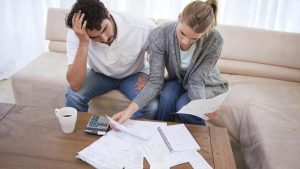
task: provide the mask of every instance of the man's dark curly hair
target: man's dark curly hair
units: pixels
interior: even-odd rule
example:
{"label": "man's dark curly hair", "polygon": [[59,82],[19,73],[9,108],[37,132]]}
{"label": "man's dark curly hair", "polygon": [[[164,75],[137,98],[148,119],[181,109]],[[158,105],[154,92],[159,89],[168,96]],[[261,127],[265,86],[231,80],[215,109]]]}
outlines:
{"label": "man's dark curly hair", "polygon": [[86,28],[92,30],[92,29],[101,30],[101,24],[103,20],[108,18],[108,15],[106,11],[107,11],[103,3],[98,0],[77,0],[77,1],[72,7],[70,13],[67,14],[65,21],[68,28],[72,28],[73,27],[72,22],[72,18],[74,14],[80,11],[85,14],[83,21],[85,21],[86,19],[87,23]]}

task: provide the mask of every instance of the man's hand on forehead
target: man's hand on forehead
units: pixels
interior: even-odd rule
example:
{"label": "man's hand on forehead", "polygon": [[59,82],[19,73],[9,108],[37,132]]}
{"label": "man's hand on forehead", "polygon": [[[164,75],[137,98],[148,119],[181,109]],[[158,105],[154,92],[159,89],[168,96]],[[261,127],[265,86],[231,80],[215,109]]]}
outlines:
{"label": "man's hand on forehead", "polygon": [[80,11],[82,10],[77,11],[79,12],[74,13],[73,17],[72,18],[72,26],[73,30],[79,39],[80,42],[88,43],[89,39],[89,37],[86,30],[87,21],[85,19],[84,21],[85,14]]}

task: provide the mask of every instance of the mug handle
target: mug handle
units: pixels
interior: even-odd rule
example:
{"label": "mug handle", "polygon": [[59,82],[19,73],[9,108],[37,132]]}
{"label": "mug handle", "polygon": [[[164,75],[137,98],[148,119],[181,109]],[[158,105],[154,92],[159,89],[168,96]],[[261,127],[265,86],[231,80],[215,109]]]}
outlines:
{"label": "mug handle", "polygon": [[60,116],[58,112],[59,112],[59,109],[56,108],[55,111],[55,113],[57,117]]}

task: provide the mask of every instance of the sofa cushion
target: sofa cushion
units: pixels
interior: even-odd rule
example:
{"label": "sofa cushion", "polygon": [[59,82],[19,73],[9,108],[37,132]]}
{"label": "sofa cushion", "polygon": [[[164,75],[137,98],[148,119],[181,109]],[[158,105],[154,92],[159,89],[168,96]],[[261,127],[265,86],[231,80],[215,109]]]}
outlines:
{"label": "sofa cushion", "polygon": [[113,90],[103,95],[98,96],[92,99],[89,104],[90,105],[89,110],[89,112],[100,112],[108,114],[106,115],[111,115],[120,111],[126,108],[130,102],[130,101],[127,97],[122,94],[117,90]]}
{"label": "sofa cushion", "polygon": [[217,63],[217,67],[218,67],[221,73],[239,75],[241,75],[259,77],[263,77],[281,80],[300,82],[300,69],[295,69],[291,68],[272,65],[249,62],[235,60],[223,59],[219,59]]}
{"label": "sofa cushion", "polygon": [[[221,107],[222,112],[219,119],[211,120],[207,121],[208,125],[215,125],[228,128],[229,134],[232,140],[239,143],[241,136],[244,132],[240,127],[246,122],[242,120],[246,113],[247,114],[249,107],[253,105],[262,105],[267,106],[271,108],[276,108],[281,111],[277,111],[284,116],[285,112],[292,112],[292,118],[300,115],[300,84],[292,82],[248,76],[230,75],[223,75],[229,82],[230,92]],[[259,115],[259,112],[256,113]]]}
{"label": "sofa cushion", "polygon": [[66,42],[56,41],[50,41],[49,44],[48,49],[49,47],[49,51],[53,52],[66,53]]}
{"label": "sofa cushion", "polygon": [[67,87],[67,82],[65,76],[67,67],[65,54],[57,53],[53,53],[45,52],[34,61],[25,68],[20,71],[13,76],[12,80],[12,84],[14,92],[15,100],[17,104],[36,106],[43,106],[55,108],[63,106],[64,102],[63,98],[65,91]]}
{"label": "sofa cushion", "polygon": [[280,66],[289,68],[300,69],[300,60],[299,58],[300,48],[296,46],[300,46],[300,33],[292,33],[275,31],[252,28],[233,26],[225,25],[221,25],[220,30],[224,38],[224,46],[221,55],[223,59],[235,60],[255,63],[259,63],[263,64]]}
{"label": "sofa cushion", "polygon": [[47,18],[46,26],[46,30],[45,37],[46,35],[46,40],[55,41],[66,42],[66,38],[67,30],[66,26],[65,21],[66,16],[69,10],[68,9],[56,8],[49,8]]}
{"label": "sofa cushion", "polygon": [[275,91],[273,95],[270,95],[270,98],[264,97],[259,101],[248,106],[247,111],[242,118],[240,136],[241,146],[247,166],[252,169],[299,169],[300,163],[298,159],[300,154],[300,91],[299,93],[300,87],[298,84],[298,87],[278,88],[279,92]]}
{"label": "sofa cushion", "polygon": [[[39,106],[52,108],[63,107],[65,98],[64,99],[64,94],[68,86],[68,83],[65,77],[67,69],[67,62],[66,57],[64,53],[45,52],[29,65],[13,76],[12,81],[16,104],[35,106]],[[105,112],[110,115],[123,109],[129,102],[127,98],[119,92],[115,90],[107,93],[101,96],[99,96],[91,100],[89,112]]]}

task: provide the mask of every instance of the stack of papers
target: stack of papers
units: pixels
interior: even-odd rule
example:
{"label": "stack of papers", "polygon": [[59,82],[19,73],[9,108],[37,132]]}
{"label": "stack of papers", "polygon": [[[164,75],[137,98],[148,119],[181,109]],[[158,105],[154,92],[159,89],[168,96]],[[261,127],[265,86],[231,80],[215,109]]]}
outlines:
{"label": "stack of papers", "polygon": [[[138,152],[143,145],[146,141],[140,137],[136,137],[132,135],[120,130],[121,131],[110,131],[104,136],[99,139],[86,148],[79,152],[77,158],[79,158],[96,168],[101,168],[121,169],[125,167],[125,165],[134,165],[138,161],[130,160],[135,153],[130,152]],[[123,126],[131,132],[135,134],[135,128],[143,131],[153,131],[154,135],[158,127],[165,126],[167,123],[148,122],[140,121],[128,120],[122,125],[120,124],[122,129]],[[141,154],[142,161],[143,161],[143,157]]]}
{"label": "stack of papers", "polygon": [[[127,169],[143,169],[143,159],[146,158],[151,168],[168,169],[173,166],[183,163],[188,162],[195,168],[208,169],[212,169],[209,165],[196,150],[200,149],[199,145],[196,142],[184,125],[177,125],[169,126],[165,123],[143,121],[127,120],[123,125],[113,121],[111,121],[120,131],[111,131],[78,153],[77,157],[96,168],[107,169],[123,169],[124,167]],[[172,147],[176,151],[170,152],[168,147],[157,128],[160,128],[169,141]]]}

